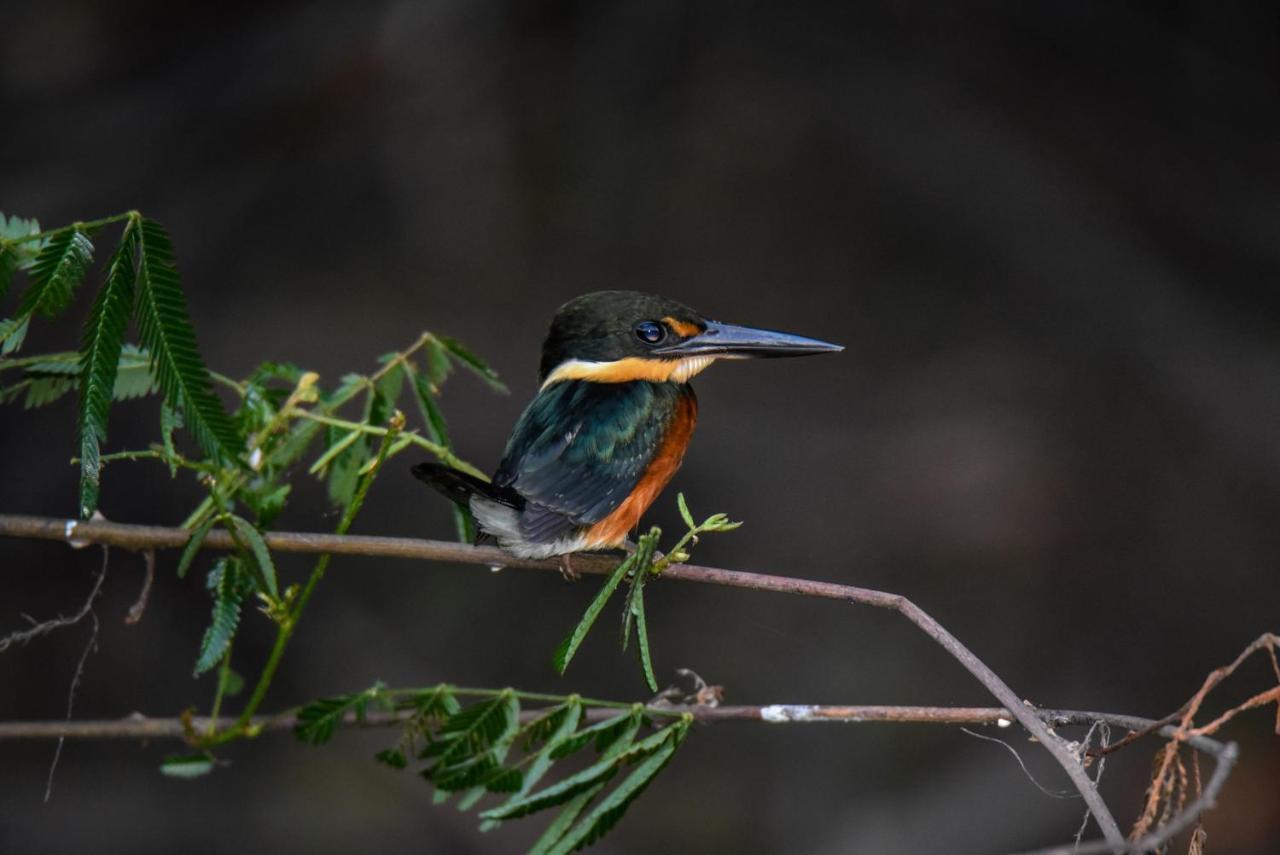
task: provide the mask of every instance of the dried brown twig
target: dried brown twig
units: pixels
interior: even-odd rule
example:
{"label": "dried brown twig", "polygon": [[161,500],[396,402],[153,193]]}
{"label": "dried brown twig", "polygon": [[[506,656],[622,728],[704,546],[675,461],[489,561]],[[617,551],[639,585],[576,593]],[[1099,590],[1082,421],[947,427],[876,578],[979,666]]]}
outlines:
{"label": "dried brown twig", "polygon": [[[1280,734],[1280,664],[1275,653],[1280,645],[1280,637],[1267,632],[1249,645],[1229,664],[1212,671],[1191,699],[1169,718],[1179,722],[1156,757],[1155,768],[1143,810],[1130,833],[1130,840],[1138,840],[1148,834],[1154,825],[1164,826],[1167,815],[1181,810],[1189,789],[1188,776],[1181,757],[1181,747],[1192,738],[1213,735],[1225,724],[1241,712],[1271,703],[1277,703],[1276,733]],[[1252,697],[1222,714],[1204,726],[1194,728],[1193,721],[1210,692],[1254,654],[1264,650],[1268,653],[1277,685]],[[1198,793],[1200,783],[1196,775],[1196,788]]]}

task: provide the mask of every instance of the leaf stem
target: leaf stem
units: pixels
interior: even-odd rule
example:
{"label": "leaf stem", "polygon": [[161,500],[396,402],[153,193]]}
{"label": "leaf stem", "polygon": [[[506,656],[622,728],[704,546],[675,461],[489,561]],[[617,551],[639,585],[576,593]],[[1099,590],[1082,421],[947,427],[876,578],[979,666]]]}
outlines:
{"label": "leaf stem", "polygon": [[[244,736],[257,735],[252,723],[252,718],[264,699],[303,611],[316,587],[325,574],[333,553],[324,553],[320,557],[305,585],[290,610],[281,621],[273,648],[250,698],[234,725],[212,738],[218,743]],[[374,466],[362,478],[335,531],[339,535],[346,534],[359,511],[396,435],[403,429],[404,417],[398,410],[393,417],[380,445]]]}
{"label": "leaf stem", "polygon": [[[403,431],[403,436],[414,444],[426,450],[451,466],[472,476],[488,481],[488,476],[478,469],[455,455],[450,449],[426,439],[414,431]],[[340,428],[355,432],[384,437],[388,434],[388,429],[363,423],[317,414],[307,410],[292,408],[289,412],[293,416],[326,425]]]}
{"label": "leaf stem", "polygon": [[141,213],[135,210],[129,211],[90,221],[79,221],[54,229],[46,230],[19,237],[5,239],[11,245],[15,245],[36,240],[46,239],[55,235],[71,230],[92,231],[108,225],[124,221],[133,218],[141,218]]}

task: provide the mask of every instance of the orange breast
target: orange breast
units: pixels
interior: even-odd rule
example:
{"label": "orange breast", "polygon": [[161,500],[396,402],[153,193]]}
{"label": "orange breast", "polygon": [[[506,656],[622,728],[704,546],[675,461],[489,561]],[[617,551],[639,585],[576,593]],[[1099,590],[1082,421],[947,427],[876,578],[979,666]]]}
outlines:
{"label": "orange breast", "polygon": [[654,457],[630,495],[608,516],[592,526],[585,534],[585,550],[620,546],[630,532],[637,526],[642,516],[678,470],[691,437],[697,420],[697,400],[690,392],[679,399],[670,424]]}

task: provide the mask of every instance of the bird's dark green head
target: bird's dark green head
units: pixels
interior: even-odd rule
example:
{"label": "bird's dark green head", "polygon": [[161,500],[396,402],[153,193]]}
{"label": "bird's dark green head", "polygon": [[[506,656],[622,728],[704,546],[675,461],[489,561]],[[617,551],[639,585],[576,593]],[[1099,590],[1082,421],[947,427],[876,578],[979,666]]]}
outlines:
{"label": "bird's dark green head", "polygon": [[719,323],[676,301],[656,295],[629,291],[599,291],[580,296],[562,305],[553,320],[541,354],[540,379],[544,385],[563,379],[583,379],[609,383],[639,380],[685,382],[716,359],[793,356],[840,351],[842,346],[786,333]]}

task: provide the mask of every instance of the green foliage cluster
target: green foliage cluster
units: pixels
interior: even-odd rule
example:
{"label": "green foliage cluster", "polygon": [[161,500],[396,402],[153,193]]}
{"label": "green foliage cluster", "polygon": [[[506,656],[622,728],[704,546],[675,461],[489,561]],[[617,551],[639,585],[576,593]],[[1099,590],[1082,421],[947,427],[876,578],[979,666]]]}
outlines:
{"label": "green foliage cluster", "polygon": [[[330,555],[321,555],[304,584],[282,584],[265,536],[289,501],[292,477],[302,469],[322,480],[341,518],[335,533],[347,533],[382,465],[397,454],[416,448],[478,478],[487,476],[455,454],[439,400],[443,384],[458,368],[505,393],[496,372],[455,339],[424,331],[409,347],[382,355],[370,373],[351,373],[326,386],[317,374],[288,363],[265,362],[240,381],[210,371],[201,359],[169,236],[158,222],[132,211],[45,231],[34,221],[0,215],[0,403],[40,407],[77,392],[78,510],[86,519],[98,511],[104,468],[116,461],[152,461],[197,478],[205,494],[182,525],[192,532],[176,566],[179,578],[191,572],[211,531],[225,529],[235,547],[212,563],[204,582],[212,600],[211,619],[195,655],[194,675],[217,671],[209,729],[186,733],[198,753],[165,759],[161,772],[179,778],[199,777],[220,765],[211,751],[223,743],[258,735],[255,717],[310,597],[326,571]],[[678,719],[641,738],[655,724],[642,708],[576,698],[438,687],[428,691],[393,691],[378,685],[365,692],[317,701],[299,711],[298,737],[317,745],[327,741],[347,715],[362,720],[371,709],[406,717],[401,741],[378,758],[396,769],[424,762],[421,773],[441,798],[459,792],[459,805],[468,810],[487,794],[509,793],[504,802],[481,813],[485,828],[553,807],[562,807],[534,851],[565,852],[591,843],[608,830],[670,758],[687,731],[689,719]],[[685,561],[701,533],[737,528],[721,514],[696,525],[681,495],[678,506],[689,530],[666,557],[657,553],[658,528],[641,537],[636,551],[614,571],[580,622],[555,654],[555,667],[562,674],[614,591],[628,580],[621,639],[626,650],[634,627],[645,682],[656,691],[645,620],[643,586],[672,562]],[[78,351],[20,355],[35,317],[54,318],[65,312],[90,274],[104,228],[119,226],[119,235],[83,327]],[[275,626],[275,643],[234,723],[220,725],[223,701],[240,693],[247,683],[231,666],[234,641],[250,602]],[[110,409],[115,402],[159,394],[159,440],[145,449],[104,452]],[[535,788],[551,764],[594,745],[597,760],[553,785]],[[475,538],[468,513],[455,508],[456,533],[466,542]],[[1,311],[19,273],[28,282],[10,315]],[[521,722],[520,699],[556,702]],[[604,721],[580,728],[589,708],[620,708]],[[400,407],[420,413],[421,427],[409,430]],[[463,708],[457,696],[483,694],[485,699]]]}
{"label": "green foliage cluster", "polygon": [[628,647],[633,625],[636,631],[638,657],[646,683],[651,691],[658,692],[658,687],[652,664],[645,613],[643,590],[645,584],[672,564],[689,561],[691,549],[697,544],[700,535],[713,532],[728,532],[740,527],[742,523],[729,521],[725,514],[716,514],[696,524],[682,493],[677,495],[677,503],[682,518],[688,529],[667,556],[656,552],[662,529],[654,527],[639,539],[635,550],[615,568],[572,632],[561,643],[553,655],[553,664],[558,673],[563,674],[608,601],[624,580],[630,584],[623,611],[621,642],[624,653]]}
{"label": "green foliage cluster", "polygon": [[[662,722],[654,711],[638,704],[626,705],[569,696],[536,695],[508,689],[499,691],[464,689],[443,685],[423,690],[388,690],[379,684],[361,693],[319,700],[299,710],[295,735],[311,745],[327,742],[344,720],[365,721],[371,709],[396,718],[402,726],[398,743],[376,754],[378,760],[395,769],[413,769],[434,788],[437,803],[458,796],[458,810],[469,811],[487,796],[502,800],[478,813],[486,832],[507,821],[560,808],[529,852],[545,855],[570,852],[591,844],[607,833],[674,755],[692,723],[691,715],[672,713]],[[580,768],[550,784],[539,786],[551,768],[562,761],[574,762],[590,747],[593,757],[575,764]],[[521,715],[521,700],[541,702],[539,707]],[[464,707],[458,697],[479,695],[480,699]]]}

